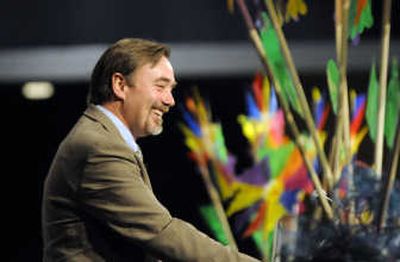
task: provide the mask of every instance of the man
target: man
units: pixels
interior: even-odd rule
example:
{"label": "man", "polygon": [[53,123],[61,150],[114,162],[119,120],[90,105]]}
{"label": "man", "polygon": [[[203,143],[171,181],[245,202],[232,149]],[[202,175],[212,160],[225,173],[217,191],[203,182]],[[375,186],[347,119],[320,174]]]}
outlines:
{"label": "man", "polygon": [[169,61],[169,50],[167,46],[154,42],[141,39],[123,39],[111,46],[101,57],[93,70],[88,100],[90,105],[59,147],[46,179],[43,200],[43,219],[44,261],[144,261],[147,253],[147,261],[161,260],[168,261],[257,261],[252,258],[219,244],[184,221],[172,217],[154,196],[136,139],[150,135],[156,135],[162,132],[163,115],[175,104],[172,92],[176,84],[173,69]]}

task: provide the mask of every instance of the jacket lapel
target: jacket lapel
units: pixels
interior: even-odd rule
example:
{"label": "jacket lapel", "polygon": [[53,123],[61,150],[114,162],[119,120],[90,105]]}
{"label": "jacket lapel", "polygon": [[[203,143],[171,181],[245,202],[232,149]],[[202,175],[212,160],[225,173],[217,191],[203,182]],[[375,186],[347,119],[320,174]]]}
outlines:
{"label": "jacket lapel", "polygon": [[[89,118],[99,123],[114,136],[118,137],[121,143],[122,143],[127,146],[126,143],[118,130],[109,118],[100,111],[95,105],[91,104],[89,104],[88,108],[85,110],[84,115]],[[139,153],[131,151],[134,157],[140,168],[141,174],[141,176],[146,185],[152,190],[151,184],[150,181],[145,165],[143,161],[142,156],[139,155]]]}
{"label": "jacket lapel", "polygon": [[143,161],[143,158],[139,154],[135,152],[134,155],[139,165],[141,170],[141,174],[142,178],[147,186],[152,190],[152,189],[149,177],[147,171],[147,170]]}

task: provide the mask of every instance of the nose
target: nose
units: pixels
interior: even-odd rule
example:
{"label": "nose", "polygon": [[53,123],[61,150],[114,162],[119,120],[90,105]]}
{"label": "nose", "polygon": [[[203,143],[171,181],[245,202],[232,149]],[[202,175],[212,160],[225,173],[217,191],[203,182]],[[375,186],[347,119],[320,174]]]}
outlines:
{"label": "nose", "polygon": [[168,106],[171,107],[173,107],[175,105],[175,101],[172,93],[171,90],[167,90],[169,91],[166,91],[163,97],[163,103]]}

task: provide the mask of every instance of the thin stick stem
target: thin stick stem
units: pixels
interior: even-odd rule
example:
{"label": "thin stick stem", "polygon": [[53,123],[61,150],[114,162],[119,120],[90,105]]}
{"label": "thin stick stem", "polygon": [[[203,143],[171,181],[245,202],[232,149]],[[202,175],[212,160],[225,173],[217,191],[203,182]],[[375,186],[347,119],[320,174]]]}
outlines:
{"label": "thin stick stem", "polygon": [[206,187],[208,193],[214,207],[216,211],[218,218],[222,225],[223,230],[228,240],[228,245],[235,250],[238,250],[235,239],[233,235],[224,209],[219,195],[217,190],[211,180],[209,172],[207,166],[201,164],[200,168],[200,172]]}
{"label": "thin stick stem", "polygon": [[272,0],[265,0],[270,17],[273,24],[279,40],[283,54],[285,59],[291,76],[293,80],[297,95],[298,95],[301,108],[304,114],[304,119],[308,128],[314,143],[324,172],[323,172],[330,188],[334,187],[333,186],[333,175],[326,156],[317,133],[314,121],[310,110],[308,104],[305,94],[296,69],[294,64],[293,59],[286,40],[279,23],[275,8]]}
{"label": "thin stick stem", "polygon": [[390,199],[395,180],[395,179],[397,172],[400,154],[400,131],[398,130],[397,134],[396,143],[394,151],[392,164],[390,170],[389,178],[385,188],[383,189],[384,198],[381,212],[379,214],[380,216],[378,221],[379,221],[378,231],[382,230],[385,227],[386,223],[387,216]]}
{"label": "thin stick stem", "polygon": [[335,138],[337,143],[334,152],[335,153],[334,160],[334,176],[337,180],[340,176],[340,174],[343,166],[340,155],[342,147],[344,150],[345,155],[344,157],[345,161],[350,161],[351,151],[349,129],[349,106],[348,99],[347,76],[347,63],[348,43],[347,39],[348,31],[348,18],[350,6],[350,0],[344,0],[340,2],[344,5],[338,7],[341,11],[341,24],[342,22],[340,37],[341,35],[340,44],[340,48],[337,55],[337,61],[339,65],[340,79],[338,101],[338,107]]}
{"label": "thin stick stem", "polygon": [[274,88],[278,97],[286,118],[286,120],[290,128],[295,139],[295,142],[299,149],[302,155],[307,168],[310,173],[313,182],[316,189],[321,202],[323,208],[329,219],[333,219],[333,213],[332,209],[327,200],[319,178],[311,162],[307,156],[305,148],[300,138],[300,132],[295,122],[287,101],[283,98],[282,94],[282,90],[279,81],[276,80],[272,73],[271,67],[268,59],[264,49],[259,35],[252,22],[247,8],[243,0],[236,0],[239,6],[246,22],[249,32],[249,36],[260,58],[264,68],[267,74],[270,78],[274,84]]}
{"label": "thin stick stem", "polygon": [[[340,58],[341,40],[343,22],[342,19],[342,0],[335,0],[335,36],[336,56],[336,60],[337,62]],[[335,133],[333,136],[332,140],[332,144],[330,148],[329,159],[329,163],[333,170],[334,181],[337,181],[338,177],[336,175],[337,168],[336,165],[337,162],[335,158],[336,158],[337,154],[336,150],[338,150],[338,138],[337,129]]]}
{"label": "thin stick stem", "polygon": [[375,155],[374,164],[375,170],[379,178],[381,177],[382,169],[383,152],[384,132],[385,111],[386,103],[387,78],[388,64],[388,60],[390,44],[390,29],[391,27],[390,22],[391,4],[391,0],[385,0],[383,3],[383,14],[382,27],[381,50],[381,56],[379,92],[378,116],[377,119],[377,133],[375,149]]}
{"label": "thin stick stem", "polygon": [[340,56],[340,52],[341,42],[342,36],[341,38],[343,22],[342,19],[342,0],[335,0],[335,34],[336,46],[336,50],[337,60]]}

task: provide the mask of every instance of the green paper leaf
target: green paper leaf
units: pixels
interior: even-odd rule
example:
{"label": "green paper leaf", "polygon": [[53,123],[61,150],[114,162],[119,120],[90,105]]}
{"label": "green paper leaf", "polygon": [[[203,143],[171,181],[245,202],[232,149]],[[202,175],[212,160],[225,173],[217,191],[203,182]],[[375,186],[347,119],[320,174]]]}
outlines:
{"label": "green paper leaf", "polygon": [[218,217],[217,213],[215,209],[212,205],[206,205],[200,207],[200,211],[201,215],[214,235],[217,240],[221,243],[225,245],[229,244],[228,238],[226,236],[221,223]]}
{"label": "green paper leaf", "polygon": [[389,82],[387,96],[385,118],[385,126],[384,130],[387,146],[391,149],[393,148],[396,132],[397,125],[400,111],[400,92],[399,69],[396,60],[393,60],[391,72],[391,78]]}
{"label": "green paper leaf", "polygon": [[338,97],[337,99],[339,89],[339,85],[340,77],[338,68],[334,60],[330,59],[329,59],[327,63],[326,71],[327,77],[328,87],[332,106],[334,113],[337,114],[337,109]]}
{"label": "green paper leaf", "polygon": [[357,30],[360,34],[367,28],[371,28],[373,25],[374,20],[372,14],[371,4],[371,0],[368,0],[367,6],[363,9],[360,20]]}
{"label": "green paper leaf", "polygon": [[272,72],[275,79],[279,82],[282,89],[282,96],[299,115],[304,118],[304,115],[301,109],[299,100],[295,89],[294,84],[281,51],[280,44],[279,40],[272,24],[267,14],[264,11],[262,14],[264,25],[260,33],[264,49],[270,62]]}
{"label": "green paper leaf", "polygon": [[378,100],[378,82],[376,73],[375,64],[373,64],[371,68],[369,83],[368,90],[367,106],[366,113],[366,120],[368,125],[369,131],[369,135],[373,142],[377,141],[376,140],[377,130],[377,122]]}
{"label": "green paper leaf", "polygon": [[215,127],[215,140],[214,149],[217,153],[218,154],[218,158],[222,163],[226,164],[228,161],[228,155],[227,148],[226,148],[224,136],[222,128],[220,124],[216,124]]}
{"label": "green paper leaf", "polygon": [[356,35],[357,32],[356,27],[354,24],[355,16],[356,18],[357,6],[357,0],[351,0],[350,3],[350,7],[348,17],[348,36],[352,39],[354,39]]}
{"label": "green paper leaf", "polygon": [[288,160],[291,155],[296,147],[294,143],[290,142],[277,148],[266,149],[265,156],[266,154],[269,159],[271,176],[271,178],[275,178],[279,176],[284,168],[288,164]]}
{"label": "green paper leaf", "polygon": [[368,0],[365,6],[361,12],[359,20],[357,24],[355,22],[356,17],[357,13],[357,5],[359,0],[352,0],[350,6],[348,23],[349,29],[349,37],[352,41],[359,34],[363,33],[365,29],[371,28],[373,25],[374,20],[372,15],[371,0]]}
{"label": "green paper leaf", "polygon": [[268,232],[268,235],[265,237],[262,230],[257,230],[252,234],[252,238],[258,250],[259,250],[263,257],[267,257],[269,260],[267,261],[271,261],[272,252],[274,236],[274,231]]}

